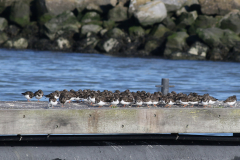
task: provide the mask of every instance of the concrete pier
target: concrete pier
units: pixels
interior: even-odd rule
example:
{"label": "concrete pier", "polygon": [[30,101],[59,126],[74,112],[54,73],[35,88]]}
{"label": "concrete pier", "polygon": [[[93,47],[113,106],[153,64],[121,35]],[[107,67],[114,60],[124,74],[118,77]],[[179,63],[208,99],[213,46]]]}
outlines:
{"label": "concrete pier", "polygon": [[240,108],[238,103],[233,107],[216,104],[207,108],[203,108],[203,106],[186,107],[184,108],[177,105],[170,108],[166,108],[162,105],[155,107],[141,107],[137,108],[136,106],[126,107],[115,106],[114,108],[93,106],[86,103],[74,103],[66,104],[65,107],[61,107],[60,104],[52,108],[48,108],[48,102],[25,102],[18,101],[14,102],[0,102],[0,135],[33,134],[115,134],[138,133],[220,133],[240,133]]}

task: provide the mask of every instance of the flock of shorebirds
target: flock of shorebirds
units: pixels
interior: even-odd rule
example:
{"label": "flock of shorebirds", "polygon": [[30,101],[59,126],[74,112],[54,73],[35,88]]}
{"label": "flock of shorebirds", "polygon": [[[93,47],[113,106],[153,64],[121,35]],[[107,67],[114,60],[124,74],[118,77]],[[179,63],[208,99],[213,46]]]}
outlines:
{"label": "flock of shorebirds", "polygon": [[[181,93],[177,93],[174,91],[165,95],[162,94],[162,92],[156,92],[152,93],[143,91],[131,92],[128,90],[121,92],[118,89],[114,92],[106,90],[102,91],[96,91],[88,89],[75,91],[71,89],[70,91],[65,89],[62,91],[57,90],[45,96],[45,97],[49,98],[49,105],[54,106],[58,104],[57,98],[63,107],[65,103],[70,103],[71,101],[75,101],[79,102],[81,101],[85,101],[89,103],[97,105],[100,107],[104,106],[102,105],[116,106],[120,104],[124,106],[128,105],[147,106],[149,107],[151,105],[155,106],[159,104],[165,104],[165,107],[170,107],[175,104],[180,104],[184,107],[190,104],[192,108],[194,104],[195,105],[203,105],[203,107],[216,103],[219,100],[207,94],[199,95],[196,93],[185,94]],[[34,96],[39,101],[44,95],[43,90],[39,90],[34,93],[30,91],[22,93],[29,102]],[[236,105],[237,97],[234,95],[227,98],[223,103],[232,107],[235,103]]]}

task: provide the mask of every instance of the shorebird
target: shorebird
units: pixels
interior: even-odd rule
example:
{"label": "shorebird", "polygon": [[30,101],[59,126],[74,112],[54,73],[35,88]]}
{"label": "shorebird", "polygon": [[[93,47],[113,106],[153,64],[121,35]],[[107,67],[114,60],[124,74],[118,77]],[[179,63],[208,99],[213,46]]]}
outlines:
{"label": "shorebird", "polygon": [[34,96],[34,93],[30,91],[27,91],[21,94],[24,95],[28,102],[30,101],[30,98],[31,100]]}
{"label": "shorebird", "polygon": [[237,99],[236,95],[234,95],[229,97],[223,102],[226,104],[231,106],[232,108],[235,103],[236,103]]}
{"label": "shorebird", "polygon": [[38,99],[39,102],[39,98],[40,100],[43,96],[44,95],[42,90],[41,89],[37,91],[34,93],[35,98]]}
{"label": "shorebird", "polygon": [[56,98],[52,97],[50,97],[49,100],[49,105],[51,105],[54,109],[55,104],[56,106],[57,104],[58,103]]}

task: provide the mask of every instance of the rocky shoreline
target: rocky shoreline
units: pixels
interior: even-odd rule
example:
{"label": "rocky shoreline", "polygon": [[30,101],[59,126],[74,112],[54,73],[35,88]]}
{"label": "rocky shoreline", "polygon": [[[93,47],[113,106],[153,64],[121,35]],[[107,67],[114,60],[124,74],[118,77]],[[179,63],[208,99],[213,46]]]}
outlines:
{"label": "rocky shoreline", "polygon": [[50,0],[2,0],[0,4],[0,47],[4,48],[25,49],[55,51],[90,53],[99,53],[117,56],[146,57],[160,57],[170,59],[202,60],[225,61],[231,61],[240,62],[240,2],[233,0],[217,0],[217,2],[202,0],[107,0],[87,0],[83,1],[79,0],[72,1]]}

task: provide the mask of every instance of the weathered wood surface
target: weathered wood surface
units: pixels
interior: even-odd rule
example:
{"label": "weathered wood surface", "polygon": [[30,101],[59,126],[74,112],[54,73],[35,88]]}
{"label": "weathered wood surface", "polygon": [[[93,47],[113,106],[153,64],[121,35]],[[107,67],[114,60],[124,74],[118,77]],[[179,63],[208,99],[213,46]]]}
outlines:
{"label": "weathered wood surface", "polygon": [[91,107],[85,104],[72,103],[66,105],[63,109],[60,105],[49,109],[47,106],[48,102],[0,102],[0,135],[19,134],[100,134],[123,133],[240,133],[240,108],[238,103],[236,107],[231,107],[223,108],[220,106],[213,108],[203,108],[202,106],[193,108],[189,107],[185,108],[175,106],[174,108],[154,107],[149,108],[145,107],[138,108],[134,107],[128,107],[124,108],[122,107],[114,108],[104,107],[100,108],[96,107]]}

